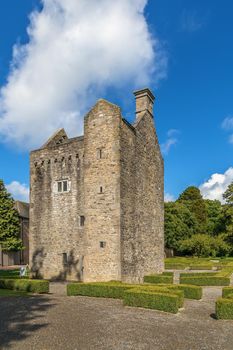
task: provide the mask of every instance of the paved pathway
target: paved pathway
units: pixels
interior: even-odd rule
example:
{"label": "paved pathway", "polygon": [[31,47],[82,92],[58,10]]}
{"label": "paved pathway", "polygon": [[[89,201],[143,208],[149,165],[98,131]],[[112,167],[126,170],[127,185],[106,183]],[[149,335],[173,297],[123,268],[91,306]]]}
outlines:
{"label": "paved pathway", "polygon": [[81,297],[67,297],[63,296],[65,285],[61,284],[51,284],[51,293],[55,290],[56,294],[40,296],[11,298],[7,297],[0,298],[0,349],[25,350],[148,350],[233,350],[233,321],[218,321],[214,318],[215,302],[216,298],[221,295],[221,287],[205,287],[202,301],[185,300],[185,308],[176,315],[146,309],[124,307],[121,300]]}

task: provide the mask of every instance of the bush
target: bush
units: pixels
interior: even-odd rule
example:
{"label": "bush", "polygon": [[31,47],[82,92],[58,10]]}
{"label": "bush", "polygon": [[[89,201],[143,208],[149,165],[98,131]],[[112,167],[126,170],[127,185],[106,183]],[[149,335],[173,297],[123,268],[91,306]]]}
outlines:
{"label": "bush", "polygon": [[96,297],[113,298],[122,299],[124,291],[129,288],[133,285],[111,282],[107,283],[71,283],[67,285],[67,295],[70,296],[75,296],[80,295],[85,296]]}
{"label": "bush", "polygon": [[233,294],[233,287],[224,287],[222,290],[222,297],[225,298],[232,294]]}
{"label": "bush", "polygon": [[202,289],[200,286],[190,285],[181,284],[177,285],[173,285],[168,287],[169,289],[173,289],[177,288],[178,290],[182,290],[184,294],[184,298],[191,299],[200,300],[202,297]]}
{"label": "bush", "polygon": [[228,286],[230,283],[230,278],[226,277],[210,276],[186,276],[188,277],[181,276],[180,279],[180,283],[183,284],[190,284],[198,286]]}
{"label": "bush", "polygon": [[156,283],[172,284],[173,282],[173,273],[171,272],[165,272],[162,274],[156,274],[145,276],[144,277],[144,282],[147,283],[153,283],[158,284]]}
{"label": "bush", "polygon": [[135,288],[134,289],[130,289],[125,292],[123,300],[125,305],[139,307],[154,309],[173,313],[177,313],[179,309],[179,296],[175,294],[171,294],[159,293],[150,291],[150,292]]}
{"label": "bush", "polygon": [[184,270],[187,266],[185,264],[175,263],[169,263],[171,262],[167,263],[165,261],[165,268],[167,269],[171,269]]}
{"label": "bush", "polygon": [[[167,285],[140,285],[136,287],[134,289],[136,288],[138,290],[150,293],[154,293],[169,294],[173,294],[178,296],[178,304],[179,308],[183,306],[184,302],[184,291],[177,288],[167,288]],[[132,289],[131,287],[131,289],[127,289],[127,291]]]}
{"label": "bush", "polygon": [[198,265],[190,265],[190,270],[212,270],[212,266],[211,264],[207,265],[200,265],[196,264]]}
{"label": "bush", "polygon": [[0,288],[5,289],[15,290],[41,294],[42,293],[48,293],[49,291],[49,281],[42,280],[38,280],[18,279],[7,279],[3,278],[5,279],[0,279]]}
{"label": "bush", "polygon": [[217,319],[233,319],[233,298],[219,298],[216,302],[216,315]]}
{"label": "bush", "polygon": [[179,248],[183,253],[188,254],[194,255],[200,257],[208,257],[210,256],[215,257],[219,255],[225,255],[230,252],[230,247],[224,240],[224,239],[219,236],[215,237],[212,237],[205,234],[196,234],[189,238],[184,240],[180,242],[180,248]]}

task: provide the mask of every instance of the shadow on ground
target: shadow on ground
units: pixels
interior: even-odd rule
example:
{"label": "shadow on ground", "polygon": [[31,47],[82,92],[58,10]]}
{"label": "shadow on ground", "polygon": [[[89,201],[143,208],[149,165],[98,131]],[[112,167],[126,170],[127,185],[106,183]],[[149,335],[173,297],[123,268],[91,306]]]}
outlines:
{"label": "shadow on ground", "polygon": [[39,296],[17,297],[1,297],[0,300],[0,349],[10,348],[14,342],[18,342],[24,340],[29,337],[37,331],[41,329],[49,326],[49,324],[42,321],[45,315],[49,308],[55,306],[47,296]]}

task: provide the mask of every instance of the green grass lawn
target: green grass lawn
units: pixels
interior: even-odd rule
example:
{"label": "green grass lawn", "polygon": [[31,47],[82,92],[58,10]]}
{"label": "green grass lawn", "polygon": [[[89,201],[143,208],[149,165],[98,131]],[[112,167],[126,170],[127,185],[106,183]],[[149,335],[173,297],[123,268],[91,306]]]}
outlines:
{"label": "green grass lawn", "polygon": [[[9,279],[13,278],[17,279],[20,278],[19,271],[19,269],[9,270],[1,270],[0,268],[0,280],[1,278],[5,278]],[[24,276],[23,279],[28,278],[28,276]]]}
{"label": "green grass lawn", "polygon": [[3,297],[7,297],[5,296],[9,297],[22,296],[26,296],[30,295],[30,293],[17,291],[4,289],[0,289],[0,298]]}
{"label": "green grass lawn", "polygon": [[229,266],[229,267],[233,267],[233,257],[221,258],[211,258],[213,257],[208,258],[188,257],[175,257],[171,258],[166,258],[165,261],[165,266],[168,270],[169,268],[174,269],[183,269],[187,268],[196,269],[194,268],[201,269],[211,269],[215,267],[220,269]]}

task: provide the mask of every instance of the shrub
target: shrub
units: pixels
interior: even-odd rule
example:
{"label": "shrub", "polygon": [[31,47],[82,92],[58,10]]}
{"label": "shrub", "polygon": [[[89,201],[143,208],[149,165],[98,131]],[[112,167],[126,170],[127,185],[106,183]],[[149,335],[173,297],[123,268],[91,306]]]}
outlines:
{"label": "shrub", "polygon": [[113,298],[122,299],[124,291],[129,288],[133,286],[132,285],[110,282],[108,283],[71,283],[67,285],[67,295],[70,296],[74,295],[72,296],[78,295],[96,297]]}
{"label": "shrub", "polygon": [[3,278],[5,279],[0,279],[0,288],[5,289],[15,290],[41,294],[42,293],[48,293],[49,291],[49,281],[41,280],[18,279],[7,279]]}
{"label": "shrub", "polygon": [[198,286],[228,286],[230,283],[230,278],[226,277],[210,276],[195,276],[191,277],[187,276],[188,277],[181,276],[180,279],[180,283],[183,284],[190,284]]}
{"label": "shrub", "polygon": [[222,297],[225,298],[232,294],[233,294],[233,287],[224,287],[222,290]]}
{"label": "shrub", "polygon": [[189,238],[184,240],[180,242],[180,251],[187,254],[195,255],[199,257],[208,257],[210,256],[215,257],[221,253],[221,255],[225,255],[230,252],[230,247],[224,240],[224,239],[219,236],[217,237],[212,237],[205,234],[196,234]]}
{"label": "shrub", "polygon": [[[169,294],[173,294],[178,296],[178,304],[179,308],[183,306],[184,302],[184,291],[177,288],[167,288],[167,285],[140,285],[134,288],[134,289],[136,288],[138,290],[150,293],[154,293]],[[131,289],[127,289],[127,291],[130,290],[132,290],[132,287]]]}
{"label": "shrub", "polygon": [[124,300],[124,305],[140,307],[154,309],[173,313],[177,313],[179,309],[179,296],[175,294],[170,294],[151,292],[145,291],[140,289],[134,288],[135,289],[130,289],[125,292],[124,295],[123,302]]}
{"label": "shrub", "polygon": [[180,276],[180,283],[197,285],[202,286],[229,286],[230,282],[230,277],[233,271],[232,267],[225,267],[225,268],[218,272],[208,273],[182,273]]}
{"label": "shrub", "polygon": [[206,265],[200,265],[196,264],[198,265],[190,265],[190,270],[212,270],[212,264]]}
{"label": "shrub", "polygon": [[216,301],[216,315],[217,319],[233,319],[233,298],[221,298]]}
{"label": "shrub", "polygon": [[166,263],[165,261],[165,268],[167,269],[171,269],[184,270],[187,266],[184,264],[176,263],[172,263],[168,262]]}
{"label": "shrub", "polygon": [[144,277],[144,282],[148,283],[152,283],[159,284],[157,283],[172,284],[173,282],[173,273],[170,273],[166,272],[162,274],[156,274],[145,276]]}

